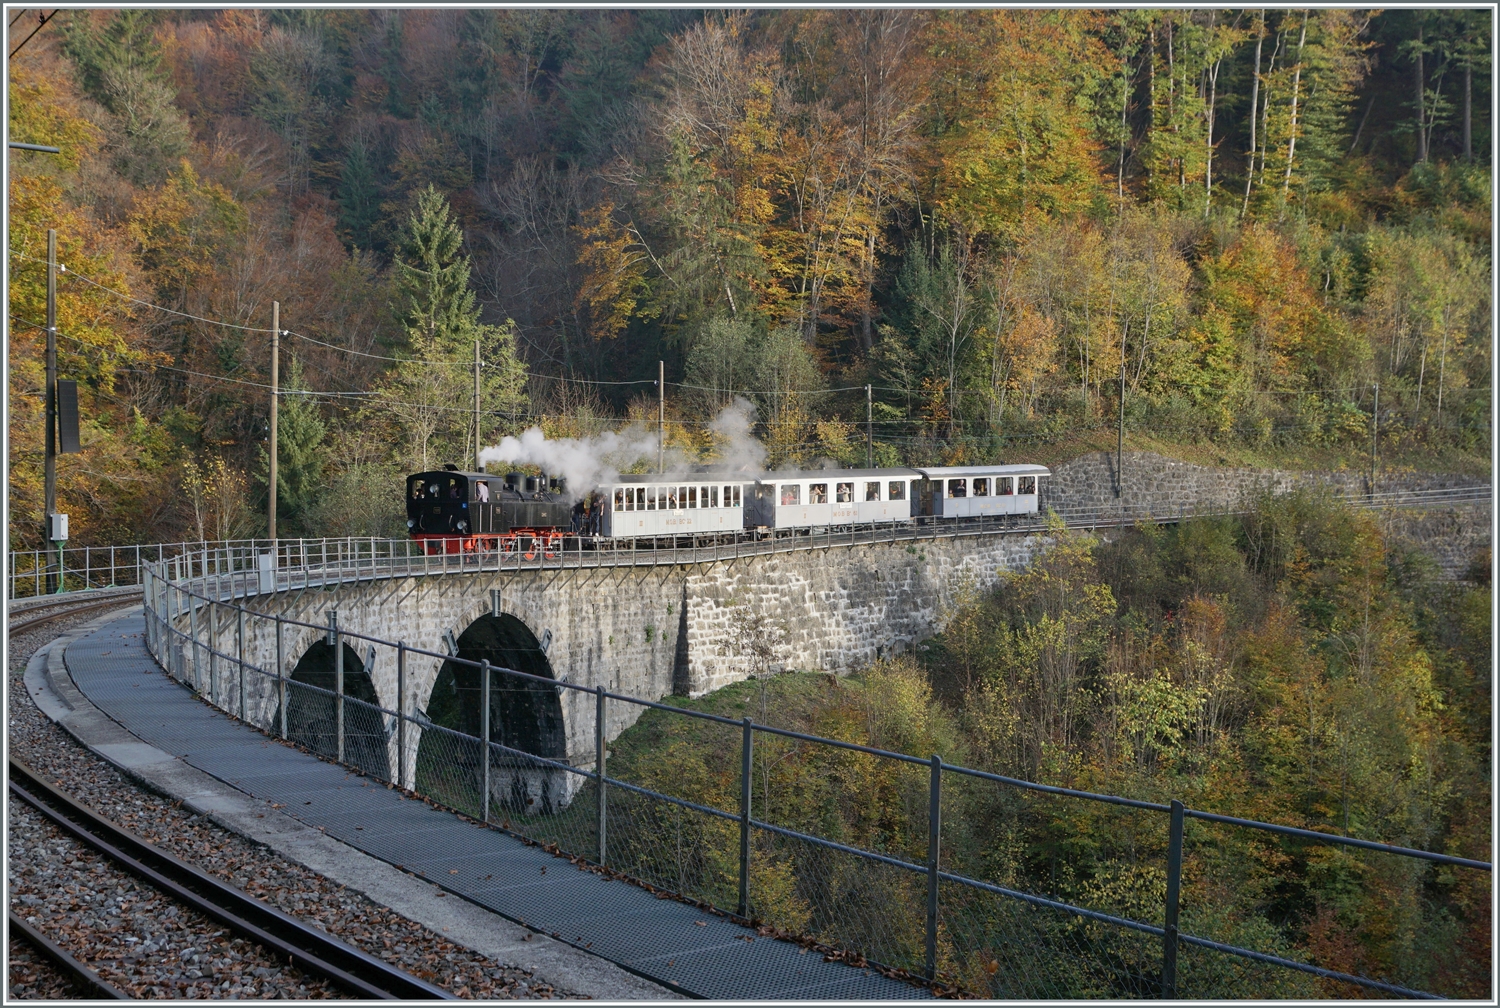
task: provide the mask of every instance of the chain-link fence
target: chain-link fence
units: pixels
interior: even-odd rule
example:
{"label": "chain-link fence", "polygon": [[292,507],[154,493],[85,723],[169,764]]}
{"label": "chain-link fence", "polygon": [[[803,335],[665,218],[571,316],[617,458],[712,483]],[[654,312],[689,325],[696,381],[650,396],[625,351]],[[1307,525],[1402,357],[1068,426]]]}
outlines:
{"label": "chain-link fence", "polygon": [[[1359,963],[1312,956],[1265,915],[1248,914],[1220,895],[1241,886],[1224,831],[1252,830],[1277,849],[1314,847],[1348,862],[1348,877],[1431,882],[1433,873],[1491,872],[1489,863],[1139,800],[1042,785],[945,763],[567,683],[350,632],[254,612],[229,580],[167,578],[170,562],[144,564],[148,646],[172,675],[228,712],[315,753],[542,844],[774,930],[979,995],[1001,999],[1419,997],[1453,994],[1440,946],[1454,937],[1417,912],[1393,923],[1402,942],[1432,945],[1431,968],[1397,978],[1360,976]],[[592,712],[592,754],[539,752],[498,740],[491,713],[550,690],[583,694],[570,710]],[[463,689],[476,694],[465,730],[436,723],[413,702],[404,673],[412,656],[467,668]],[[687,719],[686,726],[624,771],[610,772],[607,727],[616,704],[636,706],[653,719]],[[1118,869],[1118,886],[1070,887],[1057,868],[1074,844],[1085,844]],[[1028,828],[1062,803],[1082,802],[1087,835],[1057,835],[1040,851]],[[290,675],[282,645],[285,627],[323,632],[321,665],[304,658]],[[369,673],[384,661],[395,665],[395,709],[379,705]],[[274,661],[254,661],[273,639]]]}

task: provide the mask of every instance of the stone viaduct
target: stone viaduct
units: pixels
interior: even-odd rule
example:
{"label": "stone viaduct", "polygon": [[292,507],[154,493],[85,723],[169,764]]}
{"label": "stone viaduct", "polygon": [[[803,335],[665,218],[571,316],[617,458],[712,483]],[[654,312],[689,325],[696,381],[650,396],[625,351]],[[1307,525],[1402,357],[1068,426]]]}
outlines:
{"label": "stone viaduct", "polygon": [[[323,643],[328,610],[336,610],[340,630],[476,661],[481,659],[569,683],[653,700],[670,694],[698,696],[763,671],[809,668],[843,673],[937,634],[965,593],[991,587],[1003,572],[1021,570],[1050,542],[1044,531],[1033,527],[1007,532],[834,545],[695,562],[367,577],[331,587],[253,594],[244,600],[255,615],[244,626],[245,660],[261,669],[276,670],[294,679],[331,688],[332,648]],[[1102,516],[1147,497],[1167,515],[1225,506],[1258,489],[1285,490],[1297,482],[1320,482],[1348,492],[1343,474],[1289,474],[1207,469],[1133,452],[1127,456],[1124,495],[1113,494],[1113,456],[1087,456],[1056,470],[1044,503],[1061,511],[1091,508]],[[586,769],[594,764],[595,697],[576,690],[529,687],[531,696],[510,698],[524,709],[511,740],[520,747]],[[407,653],[404,708],[420,720],[477,735],[477,715],[464,715],[457,697],[468,688],[470,709],[479,706],[473,676],[446,659]],[[393,652],[360,644],[344,653],[347,692],[391,710],[397,707],[397,663]],[[1438,562],[1460,567],[1488,543],[1489,503],[1434,516],[1452,555]],[[177,614],[173,625],[227,650],[224,607],[217,613]],[[274,723],[277,702],[273,680],[252,676],[244,712],[261,725]],[[611,740],[638,718],[643,708],[615,701],[608,708],[605,736]],[[1422,520],[1407,513],[1402,533],[1420,541]],[[413,780],[419,745],[408,746],[405,780]],[[312,626],[280,625],[261,617],[280,617]],[[1424,489],[1439,478],[1421,477],[1413,484]],[[234,710],[236,700],[225,695],[220,705]]]}

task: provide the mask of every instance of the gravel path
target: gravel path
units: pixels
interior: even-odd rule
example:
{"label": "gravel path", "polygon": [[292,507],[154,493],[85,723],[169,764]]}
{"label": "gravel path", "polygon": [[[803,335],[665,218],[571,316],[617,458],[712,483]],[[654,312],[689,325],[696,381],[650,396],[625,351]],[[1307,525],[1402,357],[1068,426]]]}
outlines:
{"label": "gravel path", "polygon": [[[71,626],[98,617],[94,612],[19,636],[10,642],[10,708],[8,718],[10,752],[104,815],[171,853],[292,914],[461,997],[492,999],[577,997],[464,948],[395,913],[181,807],[179,803],[139,788],[48,720],[27,696],[21,677],[30,654]],[[162,901],[154,891],[100,863],[90,851],[72,843],[21,802],[12,802],[9,875],[13,906],[68,951],[97,970],[106,979],[143,997],[343,997],[339,992],[233,937],[198,915]],[[36,966],[31,955],[26,962],[13,960],[9,980],[13,998],[48,998],[64,980],[46,963]],[[61,934],[53,920],[71,926]]]}

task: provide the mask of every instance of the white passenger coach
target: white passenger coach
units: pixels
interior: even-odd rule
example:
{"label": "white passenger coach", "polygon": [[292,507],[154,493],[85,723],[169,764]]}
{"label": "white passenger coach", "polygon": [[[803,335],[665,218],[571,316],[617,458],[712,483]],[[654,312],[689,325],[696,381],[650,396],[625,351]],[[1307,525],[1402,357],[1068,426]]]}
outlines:
{"label": "white passenger coach", "polygon": [[746,507],[746,527],[764,527],[770,529],[800,528],[909,520],[913,516],[911,492],[920,472],[913,469],[892,469],[798,471],[760,474],[753,485],[753,497]]}
{"label": "white passenger coach", "polygon": [[1028,464],[930,468],[917,470],[925,478],[920,489],[921,505],[920,514],[945,517],[966,517],[986,515],[1035,514],[1039,511],[1040,481],[1051,473],[1044,466]]}
{"label": "white passenger coach", "polygon": [[600,488],[604,506],[599,533],[607,537],[657,537],[739,531],[746,527],[743,515],[743,482],[731,482],[732,474],[694,473],[676,474],[625,475]]}

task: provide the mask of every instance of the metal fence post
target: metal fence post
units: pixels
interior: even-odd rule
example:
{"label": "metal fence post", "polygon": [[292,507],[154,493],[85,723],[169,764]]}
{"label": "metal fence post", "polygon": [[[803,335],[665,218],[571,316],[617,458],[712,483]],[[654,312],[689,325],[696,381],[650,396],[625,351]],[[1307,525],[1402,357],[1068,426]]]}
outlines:
{"label": "metal fence post", "polygon": [[219,605],[214,601],[209,601],[207,605],[208,627],[208,657],[210,696],[212,704],[219,705],[219,670],[218,655],[220,650],[219,645],[219,621],[218,617]]}
{"label": "metal fence post", "polygon": [[1170,824],[1164,923],[1162,978],[1162,999],[1177,999],[1176,982],[1179,900],[1182,859],[1184,819],[1184,804],[1174,798],[1170,804]]}
{"label": "metal fence post", "polygon": [[939,849],[941,821],[942,758],[935,754],[931,759],[931,770],[929,800],[929,825],[927,871],[928,876],[926,916],[925,974],[929,980],[936,980],[939,883]]}
{"label": "metal fence post", "polygon": [[281,619],[278,615],[275,619],[275,652],[279,705],[279,729],[280,739],[287,739],[287,686],[285,672],[283,636],[283,624]]}
{"label": "metal fence post", "polygon": [[336,730],[336,758],[339,763],[344,762],[345,754],[344,690],[344,672],[343,649],[341,637],[337,622],[337,610],[327,610],[329,641],[335,650],[335,698]]}
{"label": "metal fence post", "polygon": [[751,807],[751,782],[753,734],[752,721],[747,716],[742,721],[740,828],[739,871],[739,895],[737,913],[741,918],[749,919],[749,862]]}
{"label": "metal fence post", "polygon": [[187,598],[189,613],[190,632],[192,641],[190,665],[192,669],[193,687],[198,693],[202,694],[201,677],[199,666],[198,647],[197,607],[191,594]]}
{"label": "metal fence post", "polygon": [[246,616],[244,607],[237,607],[237,649],[238,661],[239,713],[241,720],[248,723],[245,660],[245,648]]}
{"label": "metal fence post", "polygon": [[488,659],[481,661],[481,720],[482,754],[482,784],[481,819],[488,824],[490,803],[491,723],[490,712],[491,668]]}
{"label": "metal fence post", "polygon": [[602,684],[596,687],[596,757],[597,799],[598,864],[602,866],[606,865],[607,843],[606,744],[605,739],[606,711],[606,691]]}
{"label": "metal fence post", "polygon": [[397,778],[396,783],[398,788],[405,789],[405,730],[406,718],[405,683],[406,644],[402,641],[397,643]]}

